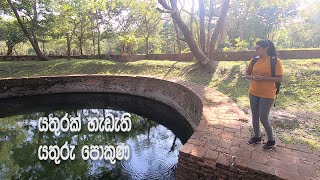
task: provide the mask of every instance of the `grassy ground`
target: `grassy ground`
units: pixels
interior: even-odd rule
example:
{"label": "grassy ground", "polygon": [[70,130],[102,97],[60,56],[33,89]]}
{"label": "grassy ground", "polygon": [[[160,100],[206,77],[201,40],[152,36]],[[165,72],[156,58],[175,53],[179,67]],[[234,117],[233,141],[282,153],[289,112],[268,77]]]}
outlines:
{"label": "grassy ground", "polygon": [[[56,61],[38,62],[0,62],[0,78],[13,77],[26,77],[47,75],[90,74],[120,74],[151,75],[161,77],[168,77],[191,81],[196,83],[215,88],[231,97],[246,112],[250,115],[247,93],[249,85],[249,81],[244,78],[243,73],[248,62],[220,62],[212,73],[205,73],[198,70],[193,71],[189,71],[194,62],[156,61],[144,60],[132,62],[120,62],[101,60],[54,60]],[[320,98],[320,59],[308,60],[287,60],[283,61],[285,72],[285,78],[276,102],[276,107],[273,108],[271,115],[272,122],[278,137],[287,143],[298,143],[307,144],[314,148],[320,148]]]}

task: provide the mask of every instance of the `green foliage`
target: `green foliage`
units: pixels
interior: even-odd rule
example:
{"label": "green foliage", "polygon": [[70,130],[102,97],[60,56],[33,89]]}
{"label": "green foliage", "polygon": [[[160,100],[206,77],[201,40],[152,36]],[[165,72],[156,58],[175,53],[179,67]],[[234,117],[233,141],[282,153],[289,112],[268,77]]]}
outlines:
{"label": "green foliage", "polygon": [[12,47],[19,43],[26,41],[26,39],[23,33],[18,25],[16,21],[4,21],[0,20],[0,41],[5,41],[7,46],[12,46]]}
{"label": "green foliage", "polygon": [[247,48],[249,44],[247,41],[239,39],[241,38],[239,37],[235,39],[236,43],[236,45],[237,49],[235,50],[247,50]]}

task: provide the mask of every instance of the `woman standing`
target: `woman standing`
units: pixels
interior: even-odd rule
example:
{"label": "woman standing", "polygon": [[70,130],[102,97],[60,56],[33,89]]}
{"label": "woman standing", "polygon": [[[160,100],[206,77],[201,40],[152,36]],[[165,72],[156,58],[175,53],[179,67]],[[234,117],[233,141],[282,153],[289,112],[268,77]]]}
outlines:
{"label": "woman standing", "polygon": [[[268,141],[262,148],[272,150],[276,144],[273,135],[271,126],[269,120],[269,113],[274,101],[276,94],[277,89],[275,83],[278,82],[282,82],[283,70],[281,61],[277,57],[276,49],[273,43],[269,40],[260,40],[256,43],[255,50],[257,55],[257,58],[252,59],[246,71],[246,78],[252,81],[249,90],[249,94],[250,104],[252,115],[252,123],[254,131],[254,137],[250,138],[247,143],[250,144],[254,144],[261,143],[260,128],[259,122],[260,120],[266,131],[268,137]],[[275,68],[275,76],[272,76],[272,72],[271,63],[272,58],[275,58],[276,65]]]}

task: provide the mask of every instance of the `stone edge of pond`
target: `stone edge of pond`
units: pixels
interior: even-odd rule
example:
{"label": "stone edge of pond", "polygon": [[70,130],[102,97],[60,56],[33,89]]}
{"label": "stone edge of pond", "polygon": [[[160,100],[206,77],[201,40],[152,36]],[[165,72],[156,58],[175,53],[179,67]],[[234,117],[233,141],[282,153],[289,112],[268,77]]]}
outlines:
{"label": "stone edge of pond", "polygon": [[281,179],[316,179],[320,178],[320,151],[313,150],[306,146],[300,145],[286,145],[277,139],[278,146],[276,151],[263,151],[261,145],[250,146],[245,143],[251,136],[247,126],[248,117],[230,98],[220,92],[208,87],[185,81],[173,79],[155,77],[151,76],[111,75],[69,75],[67,76],[47,76],[16,78],[4,78],[0,79],[0,99],[5,98],[19,96],[56,93],[87,92],[103,92],[122,93],[141,96],[156,100],[164,103],[176,109],[189,123],[195,131],[180,151],[176,175],[176,179]]}

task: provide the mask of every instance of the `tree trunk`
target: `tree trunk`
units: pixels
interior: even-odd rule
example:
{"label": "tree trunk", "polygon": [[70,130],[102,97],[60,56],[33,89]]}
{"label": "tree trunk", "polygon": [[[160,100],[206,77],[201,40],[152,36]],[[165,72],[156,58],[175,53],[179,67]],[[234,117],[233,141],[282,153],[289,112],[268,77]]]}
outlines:
{"label": "tree trunk", "polygon": [[97,44],[98,42],[98,48],[97,46],[98,50],[98,59],[101,59],[101,48],[100,44],[101,40],[101,36],[99,26],[97,23],[98,37],[97,42],[98,40]]}
{"label": "tree trunk", "polygon": [[209,55],[209,59],[212,60],[213,60],[214,52],[215,47],[218,40],[219,35],[221,32],[223,27],[224,21],[225,21],[229,6],[230,0],[224,0],[221,11],[221,13],[218,20],[217,24],[212,35],[210,45],[210,49],[208,53]]}
{"label": "tree trunk", "polygon": [[18,12],[17,11],[17,10],[12,3],[11,0],[7,0],[8,3],[11,9],[14,13],[16,18],[17,18],[18,23],[20,26],[24,34],[30,42],[37,55],[40,60],[48,60],[43,54],[40,49],[38,43],[35,33],[36,32],[31,32],[33,33],[33,37],[32,38],[28,31],[25,25],[22,21]]}
{"label": "tree trunk", "polygon": [[194,13],[194,4],[195,4],[194,0],[190,1],[192,2],[191,9],[190,19],[190,23],[189,26],[191,35],[193,35],[193,27]]}
{"label": "tree trunk", "polygon": [[213,14],[214,0],[210,0],[209,14],[208,17],[208,27],[207,40],[206,49],[207,47],[205,54],[209,55],[208,54],[208,53],[210,45],[211,30],[212,26],[211,22],[212,20]]}
{"label": "tree trunk", "polygon": [[[101,39],[99,19],[99,15],[101,15],[101,11],[97,9],[95,9],[95,15],[96,27],[95,27],[97,30],[97,47],[98,55],[98,59],[101,59],[101,50],[100,43]],[[95,0],[94,2],[96,3],[97,1]]]}
{"label": "tree trunk", "polygon": [[76,29],[78,24],[76,23],[74,23],[74,26],[71,34],[71,36],[69,32],[66,33],[67,45],[67,56],[68,60],[71,60],[71,43],[74,33],[75,35],[75,31]]}
{"label": "tree trunk", "polygon": [[95,34],[93,30],[92,33],[92,39],[93,51],[93,55],[97,54],[96,53],[95,42]]}
{"label": "tree trunk", "polygon": [[238,25],[239,29],[238,27],[239,31],[239,36],[242,41],[244,38],[244,24],[248,15],[251,5],[252,0],[251,2],[251,0],[247,0],[246,3],[246,10],[244,15],[241,20],[240,22],[239,20],[239,27]]}
{"label": "tree trunk", "polygon": [[200,28],[199,43],[200,47],[203,52],[205,52],[205,7],[204,0],[199,0],[199,10],[200,24]]}
{"label": "tree trunk", "polygon": [[227,25],[226,18],[223,22],[221,29],[220,34],[218,41],[218,43],[219,45],[223,43],[227,35]]}
{"label": "tree trunk", "polygon": [[96,48],[95,35],[96,35],[94,30],[96,26],[94,25],[94,21],[95,21],[91,16],[90,20],[92,33],[92,42],[93,50],[93,54],[96,55]]}
{"label": "tree trunk", "polygon": [[15,46],[14,45],[13,49],[16,55],[18,56],[19,55],[16,50]]}
{"label": "tree trunk", "polygon": [[149,38],[147,35],[145,38],[145,54],[148,55],[149,53],[149,41],[148,43]]}
{"label": "tree trunk", "polygon": [[13,47],[15,46],[10,43],[7,43],[7,49],[8,47],[7,52],[6,56],[7,55],[10,55],[11,56],[13,52]]}
{"label": "tree trunk", "polygon": [[42,47],[42,51],[44,55],[45,53],[45,42],[43,38]]}
{"label": "tree trunk", "polygon": [[[162,6],[164,8],[170,12],[171,16],[175,21],[184,35],[185,41],[188,45],[192,53],[197,60],[203,67],[211,69],[211,67],[212,67],[216,66],[217,62],[211,61],[209,59],[199,47],[192,35],[186,24],[183,21],[178,10],[177,1],[178,0],[170,0],[171,6],[171,7],[167,4],[166,0],[158,0],[158,1]],[[229,7],[230,0],[225,0],[223,3],[220,17],[216,28],[215,31],[212,36],[210,45],[210,49],[209,56],[211,51],[212,53],[215,47],[211,45],[213,42],[215,46],[215,44],[218,38],[217,38],[219,34],[221,31],[221,24],[223,24],[224,20],[226,17],[227,11]]]}
{"label": "tree trunk", "polygon": [[180,59],[180,57],[182,49],[181,45],[180,36],[179,30],[177,24],[173,18],[173,22],[176,34],[177,45],[178,47],[179,61]]}
{"label": "tree trunk", "polygon": [[71,37],[68,32],[67,34],[66,32],[67,46],[67,56],[68,60],[71,60]]}
{"label": "tree trunk", "polygon": [[83,44],[82,39],[79,44],[81,44],[79,46],[80,52],[80,56],[83,56]]}
{"label": "tree trunk", "polygon": [[191,51],[195,57],[200,63],[200,64],[204,66],[208,64],[209,60],[206,56],[201,50],[198,46],[191,33],[187,26],[183,21],[177,9],[177,1],[175,0],[170,0],[173,10],[174,10],[171,15],[173,19],[174,19],[184,35],[184,36],[189,47]]}

